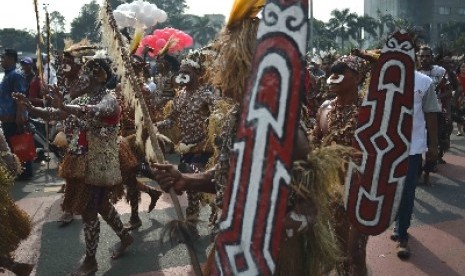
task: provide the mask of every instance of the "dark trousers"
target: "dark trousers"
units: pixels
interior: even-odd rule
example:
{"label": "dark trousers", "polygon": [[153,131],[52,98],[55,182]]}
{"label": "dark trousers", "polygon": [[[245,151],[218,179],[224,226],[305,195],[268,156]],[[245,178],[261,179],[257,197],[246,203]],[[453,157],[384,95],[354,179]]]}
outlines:
{"label": "dark trousers", "polygon": [[418,168],[421,163],[422,157],[421,153],[416,155],[409,155],[408,168],[407,175],[405,181],[400,204],[399,207],[394,231],[401,241],[408,241],[408,228],[410,227],[410,223],[414,205],[415,195],[416,186],[418,181]]}

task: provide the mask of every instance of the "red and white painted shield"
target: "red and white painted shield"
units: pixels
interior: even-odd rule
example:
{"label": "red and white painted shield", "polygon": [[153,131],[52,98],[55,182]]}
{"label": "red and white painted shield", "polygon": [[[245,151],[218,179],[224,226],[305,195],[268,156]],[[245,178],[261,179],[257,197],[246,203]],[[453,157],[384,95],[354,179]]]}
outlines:
{"label": "red and white painted shield", "polygon": [[359,113],[359,119],[353,146],[362,152],[361,160],[350,163],[345,183],[345,204],[351,223],[363,233],[371,235],[378,235],[387,229],[395,218],[400,201],[408,166],[408,159],[412,128],[413,101],[414,91],[414,47],[410,35],[402,31],[393,34],[387,41],[384,46],[378,63],[372,74],[370,86]]}
{"label": "red and white painted shield", "polygon": [[237,132],[227,189],[225,193],[224,204],[219,234],[214,245],[216,249],[214,275],[273,275],[278,257],[291,176],[292,154],[300,110],[300,100],[304,90],[305,56],[307,44],[308,0],[270,0],[265,7],[257,34],[258,44],[254,57],[253,66],[248,85],[241,120]]}

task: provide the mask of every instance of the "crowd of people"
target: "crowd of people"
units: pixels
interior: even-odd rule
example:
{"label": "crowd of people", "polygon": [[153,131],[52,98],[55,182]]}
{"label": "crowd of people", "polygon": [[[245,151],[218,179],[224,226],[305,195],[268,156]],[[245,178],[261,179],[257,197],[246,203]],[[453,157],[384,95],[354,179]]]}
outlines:
{"label": "crowd of people", "polygon": [[[33,176],[31,161],[23,162],[20,171],[7,144],[12,136],[27,130],[28,118],[32,116],[56,124],[58,132],[52,144],[67,151],[59,164],[59,175],[65,180],[62,223],[66,226],[77,214],[82,216],[86,248],[85,258],[73,275],[88,275],[98,270],[97,253],[100,228],[99,214],[109,224],[121,241],[111,258],[119,258],[134,243],[130,231],[141,226],[138,210],[140,192],[146,192],[151,198],[149,212],[153,209],[162,192],[137,180],[137,174],[143,174],[155,180],[162,191],[168,192],[173,188],[177,194],[187,193],[189,205],[186,211],[188,218],[194,220],[198,218],[201,202],[208,202],[212,208],[211,223],[217,225],[228,177],[232,146],[240,117],[245,86],[251,67],[259,18],[234,17],[234,21],[227,23],[225,29],[210,46],[175,56],[162,51],[151,61],[132,53],[132,67],[137,79],[142,81],[143,100],[149,106],[151,123],[159,128],[158,140],[164,153],[176,152],[181,157],[178,165],[150,163],[150,144],[146,143],[148,132],[136,107],[122,92],[132,87],[119,81],[111,56],[88,42],[70,45],[56,57],[56,80],[43,76],[44,68],[37,68],[35,59],[28,57],[19,58],[16,49],[4,49],[0,59],[5,75],[0,85],[0,157],[0,246],[0,266],[19,275],[29,275],[32,265],[15,262],[12,253],[22,239],[26,238],[31,228],[27,215],[20,211],[9,196],[13,180],[30,180]],[[301,103],[302,111],[297,138],[292,179],[293,191],[289,197],[282,251],[276,273],[282,275],[324,274],[335,269],[339,275],[366,275],[366,247],[369,236],[352,226],[346,215],[343,199],[345,165],[350,158],[358,121],[358,112],[370,80],[370,72],[377,60],[371,51],[353,50],[350,55],[343,55],[332,50],[316,55],[309,53],[305,82],[306,91]],[[436,55],[430,46],[417,44],[412,133],[406,178],[392,239],[397,243],[398,258],[409,259],[408,233],[415,197],[415,189],[423,172],[423,185],[430,185],[429,174],[445,163],[443,156],[449,148],[455,121],[458,136],[463,136],[465,129],[465,60],[457,59],[458,53]],[[131,206],[130,222],[123,224],[114,206],[124,195]],[[322,179],[308,177],[309,172],[319,170]]]}

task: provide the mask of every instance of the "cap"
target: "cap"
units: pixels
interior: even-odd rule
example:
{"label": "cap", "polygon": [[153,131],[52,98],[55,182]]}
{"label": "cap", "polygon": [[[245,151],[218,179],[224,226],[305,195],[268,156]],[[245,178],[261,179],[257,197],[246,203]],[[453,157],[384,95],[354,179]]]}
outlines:
{"label": "cap", "polygon": [[366,63],[365,60],[359,57],[351,55],[347,56],[343,56],[339,58],[335,61],[335,65],[337,63],[342,63],[346,64],[349,68],[360,74],[361,73],[363,73],[364,69]]}
{"label": "cap", "polygon": [[6,48],[1,55],[4,56],[8,56],[12,57],[16,60],[17,60],[18,54],[16,50],[8,48]]}
{"label": "cap", "polygon": [[33,64],[33,59],[30,57],[25,57],[21,59],[20,63],[22,64],[26,64],[30,65]]}

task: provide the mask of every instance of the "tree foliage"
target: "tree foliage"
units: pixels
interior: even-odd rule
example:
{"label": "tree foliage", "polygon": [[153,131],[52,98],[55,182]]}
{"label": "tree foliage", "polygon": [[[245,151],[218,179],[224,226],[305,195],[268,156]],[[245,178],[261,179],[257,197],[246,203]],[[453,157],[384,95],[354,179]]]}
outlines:
{"label": "tree foliage", "polygon": [[449,22],[443,26],[440,30],[440,40],[441,38],[440,44],[447,50],[452,52],[461,54],[465,53],[465,22]]}
{"label": "tree foliage", "polygon": [[24,30],[19,30],[11,28],[7,28],[3,29],[0,29],[0,44],[2,48],[11,48],[15,49],[19,51],[30,52],[35,52],[37,43],[36,35]]}
{"label": "tree foliage", "polygon": [[64,16],[59,12],[58,11],[54,11],[50,13],[50,23],[51,27],[54,32],[59,32],[64,33],[65,31],[66,20]]}
{"label": "tree foliage", "polygon": [[93,42],[99,42],[100,40],[99,28],[98,19],[98,14],[100,6],[97,4],[96,0],[92,0],[90,3],[86,4],[82,7],[78,16],[71,23],[71,31],[70,35],[72,40],[79,41],[86,38]]}
{"label": "tree foliage", "polygon": [[[330,29],[325,22],[315,19],[312,20],[313,31],[313,35],[312,39],[313,43],[313,48],[315,48],[319,50],[328,50],[332,48],[338,48],[338,46],[335,40],[336,38],[336,34],[330,30]],[[309,26],[310,28],[310,23]]]}
{"label": "tree foliage", "polygon": [[[332,11],[330,21],[326,22],[313,19],[312,24],[313,28],[312,45],[317,51],[338,48],[343,51],[349,46],[365,48],[369,39],[372,46],[379,46],[387,34],[392,33],[395,29],[404,28],[411,25],[407,20],[395,17],[390,14],[378,11],[377,19],[367,16],[359,16],[348,9],[336,10]],[[163,23],[148,29],[145,33],[150,33],[156,28],[171,27],[182,30],[194,37],[195,47],[204,46],[214,38],[224,25],[224,21],[218,20],[208,16],[200,16],[184,14],[188,7],[185,0],[144,0],[157,5],[167,13],[168,17],[167,21]],[[50,14],[51,28],[51,44],[57,49],[63,49],[65,38],[70,38],[75,41],[79,41],[85,38],[97,43],[100,41],[98,15],[100,7],[96,0],[82,6],[76,18],[72,19],[70,33],[65,33],[66,20],[60,12],[55,11]],[[13,47],[21,51],[34,52],[36,47],[36,35],[33,31],[10,29],[2,29],[0,33],[0,44],[4,47]],[[453,52],[465,51],[465,23],[450,22],[443,25],[439,32],[441,39],[440,44],[445,45]],[[114,10],[118,5],[135,0],[109,0]],[[429,41],[428,36],[422,36],[424,40]]]}
{"label": "tree foliage", "polygon": [[216,21],[207,16],[199,17],[200,16],[191,15],[193,25],[192,23],[187,31],[194,39],[195,43],[199,46],[205,46],[215,38],[223,26],[222,22]]}
{"label": "tree foliage", "polygon": [[378,25],[376,21],[373,17],[366,15],[362,16],[358,16],[353,23],[354,24],[350,27],[354,30],[354,38],[357,42],[358,43],[358,47],[363,48],[364,44],[364,40],[368,37],[368,35],[372,37],[377,37],[377,32],[376,32]]}
{"label": "tree foliage", "polygon": [[349,9],[345,9],[341,10],[336,9],[331,12],[332,18],[329,20],[328,25],[331,30],[337,34],[341,41],[341,49],[344,49],[344,45],[345,41],[351,37],[355,37],[355,30],[354,26],[357,18],[357,14],[351,13]]}

